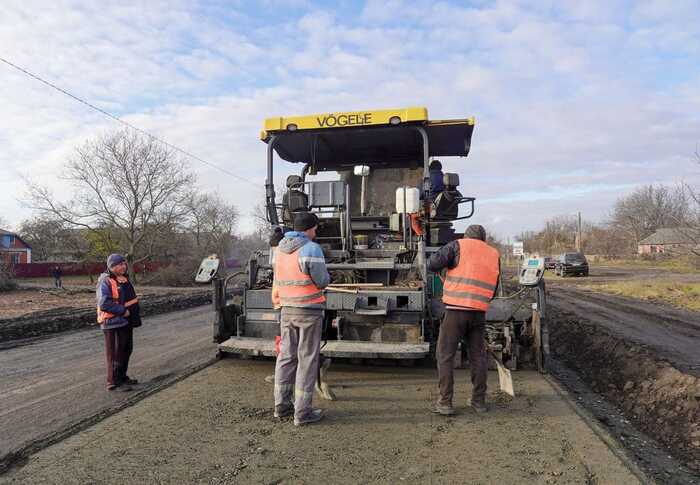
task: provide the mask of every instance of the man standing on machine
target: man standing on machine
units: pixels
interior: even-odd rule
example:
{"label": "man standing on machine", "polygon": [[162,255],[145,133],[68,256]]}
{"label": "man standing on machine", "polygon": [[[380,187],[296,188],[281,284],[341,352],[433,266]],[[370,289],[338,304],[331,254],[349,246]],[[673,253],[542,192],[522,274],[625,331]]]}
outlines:
{"label": "man standing on machine", "polygon": [[460,340],[466,337],[471,371],[472,391],[471,407],[480,414],[488,410],[485,401],[487,385],[487,356],[485,342],[485,315],[490,303],[496,292],[500,270],[499,252],[485,242],[486,237],[485,230],[482,225],[472,225],[467,228],[462,239],[450,242],[444,246],[431,257],[428,266],[429,271],[437,273],[447,267],[442,300],[446,307],[446,312],[440,328],[437,346],[437,355],[439,382],[439,398],[433,409],[436,414],[453,415],[455,411],[452,404],[454,383],[453,361]]}
{"label": "man standing on machine", "polygon": [[330,282],[323,252],[320,246],[314,242],[318,220],[315,214],[301,211],[294,216],[294,231],[287,232],[279,243],[275,253],[273,293],[272,298],[281,308],[280,319],[281,342],[275,369],[274,397],[275,403],[274,416],[278,418],[294,414],[294,425],[299,426],[319,421],[323,416],[322,410],[311,407],[314,390],[319,368],[320,347],[325,305],[324,289]]}

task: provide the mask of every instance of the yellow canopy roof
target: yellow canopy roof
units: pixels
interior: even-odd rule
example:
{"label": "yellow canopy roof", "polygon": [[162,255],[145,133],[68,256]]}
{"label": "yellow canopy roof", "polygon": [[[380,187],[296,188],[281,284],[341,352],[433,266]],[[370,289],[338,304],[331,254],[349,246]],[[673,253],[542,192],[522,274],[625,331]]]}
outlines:
{"label": "yellow canopy roof", "polygon": [[423,163],[423,144],[421,136],[416,126],[422,127],[428,136],[429,156],[468,156],[475,122],[474,118],[429,121],[427,109],[423,107],[412,108],[319,114],[315,115],[270,118],[266,120],[260,139],[268,143],[275,136],[274,149],[282,159],[295,163],[313,163],[317,170],[333,170],[359,163],[388,167],[420,167]]}

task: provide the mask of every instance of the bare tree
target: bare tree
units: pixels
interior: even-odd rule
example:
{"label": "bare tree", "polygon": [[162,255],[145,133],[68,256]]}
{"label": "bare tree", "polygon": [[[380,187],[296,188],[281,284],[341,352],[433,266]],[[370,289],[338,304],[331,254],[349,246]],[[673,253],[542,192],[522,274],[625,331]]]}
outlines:
{"label": "bare tree", "polygon": [[169,148],[150,138],[128,130],[123,130],[101,136],[77,148],[75,156],[68,161],[64,168],[64,179],[71,183],[74,196],[68,201],[58,201],[46,187],[29,182],[29,205],[44,214],[62,221],[72,227],[84,228],[96,238],[103,240],[105,247],[111,247],[115,235],[130,264],[149,258],[147,241],[156,239],[163,230],[168,230],[187,213],[186,196],[195,178]]}
{"label": "bare tree", "polygon": [[[700,258],[700,188],[694,187],[687,183],[683,183],[681,188],[688,202],[688,209],[681,219],[677,220],[679,228],[678,230],[691,244],[688,248],[690,253]],[[694,154],[695,162],[700,166],[700,142],[696,146]]]}
{"label": "bare tree", "polygon": [[[575,247],[577,227],[577,218],[572,215],[560,215],[553,217],[545,222],[544,227],[539,231],[528,231],[521,234],[518,239],[523,242],[528,252],[536,252],[542,254],[556,254],[567,250],[571,250]],[[584,221],[582,225],[584,233],[590,231],[592,225]]]}
{"label": "bare tree", "polygon": [[227,203],[217,194],[203,194],[194,192],[190,194],[186,203],[188,210],[188,222],[187,227],[193,238],[196,251],[200,256],[206,253],[217,252],[223,259],[229,254],[235,224],[238,219],[238,212],[235,206]]}
{"label": "bare tree", "polygon": [[266,215],[267,211],[264,201],[254,205],[249,215],[253,218],[255,230],[254,228],[255,235],[258,239],[266,241],[271,233],[271,227],[270,222],[268,222]]}
{"label": "bare tree", "polygon": [[623,255],[628,250],[629,246],[625,240],[625,236],[619,231],[603,225],[604,226],[594,226],[588,231],[584,233],[584,246],[587,252],[611,258],[617,258]]}
{"label": "bare tree", "polygon": [[38,262],[45,261],[53,261],[63,259],[70,259],[83,260],[90,250],[89,242],[80,229],[71,229],[63,220],[42,216],[35,216],[22,222],[19,227],[19,234],[32,248],[33,260]]}
{"label": "bare tree", "polygon": [[635,249],[640,241],[661,227],[678,227],[680,221],[687,215],[689,208],[687,196],[682,190],[677,190],[661,185],[657,186],[650,185],[639,188],[630,194],[617,200],[613,208],[611,216],[611,223],[612,227],[625,233]]}

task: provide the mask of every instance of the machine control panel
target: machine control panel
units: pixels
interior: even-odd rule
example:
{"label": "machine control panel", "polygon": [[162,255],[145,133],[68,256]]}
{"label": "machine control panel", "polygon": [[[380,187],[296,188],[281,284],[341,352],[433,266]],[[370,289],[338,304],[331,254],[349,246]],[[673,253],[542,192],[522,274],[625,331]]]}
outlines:
{"label": "machine control panel", "polygon": [[519,284],[523,286],[532,287],[537,286],[542,279],[545,271],[544,264],[544,258],[526,258],[524,261],[519,274]]}

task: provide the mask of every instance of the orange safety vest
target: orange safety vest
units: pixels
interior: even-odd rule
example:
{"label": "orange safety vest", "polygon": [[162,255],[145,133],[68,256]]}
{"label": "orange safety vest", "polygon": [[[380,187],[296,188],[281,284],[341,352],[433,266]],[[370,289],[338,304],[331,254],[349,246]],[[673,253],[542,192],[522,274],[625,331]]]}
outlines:
{"label": "orange safety vest", "polygon": [[[112,297],[115,301],[119,302],[119,291],[118,282],[121,283],[128,281],[125,277],[121,276],[117,276],[116,279],[109,277],[108,280],[110,284],[111,288]],[[116,316],[117,315],[101,310],[98,305],[97,310],[97,322],[100,324],[107,320]],[[138,303],[138,298],[133,298],[135,299],[130,300],[123,305],[127,308],[134,305],[134,304]]]}
{"label": "orange safety vest", "polygon": [[484,242],[477,239],[458,239],[460,253],[458,265],[453,269],[448,269],[443,288],[443,302],[447,305],[468,308],[486,312],[494,295],[497,284],[499,272],[499,254],[497,250]]}
{"label": "orange safety vest", "polygon": [[310,276],[302,272],[299,267],[298,250],[288,254],[278,250],[275,254],[275,263],[273,289],[273,306],[280,306],[303,307],[325,303],[326,300],[323,291],[316,286]]}

